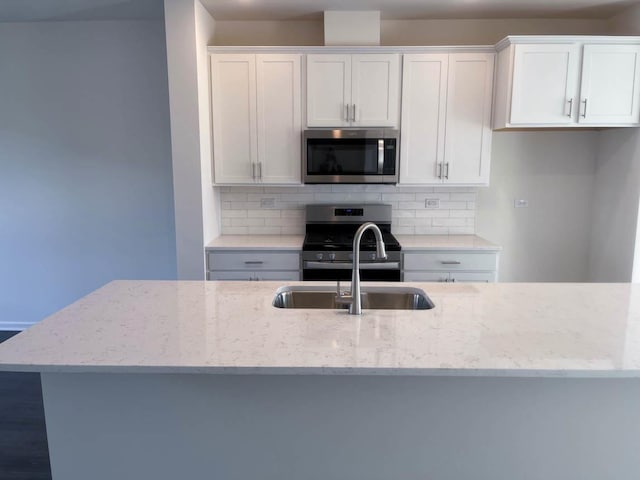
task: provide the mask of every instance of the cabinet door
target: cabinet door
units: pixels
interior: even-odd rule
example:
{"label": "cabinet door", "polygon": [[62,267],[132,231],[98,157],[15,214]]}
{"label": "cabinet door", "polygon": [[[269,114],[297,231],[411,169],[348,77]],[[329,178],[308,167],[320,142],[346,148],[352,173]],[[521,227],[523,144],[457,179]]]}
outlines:
{"label": "cabinet door", "polygon": [[350,113],[348,107],[351,103],[351,55],[339,55],[320,54],[316,55],[307,55],[307,125],[311,127],[330,127],[349,126],[349,117]]}
{"label": "cabinet door", "polygon": [[496,55],[489,53],[476,53],[472,54],[449,54],[448,88],[446,114],[446,137],[444,151],[444,179],[449,183],[472,185],[476,184],[485,185],[489,183],[491,147],[491,110],[493,86],[494,60]]}
{"label": "cabinet door", "polygon": [[579,77],[579,63],[580,47],[575,44],[537,44],[533,45],[515,45],[511,111],[510,124],[547,125],[562,125],[574,123],[577,110],[577,89]]}
{"label": "cabinet door", "polygon": [[640,45],[585,45],[583,52],[583,63],[579,113],[578,122],[584,124],[606,124],[627,125],[640,123]]}
{"label": "cabinet door", "polygon": [[399,179],[401,184],[438,184],[442,182],[441,177],[444,154],[447,86],[448,54],[405,54],[403,60],[402,101],[402,124],[400,168],[400,175]]}
{"label": "cabinet door", "polygon": [[352,126],[365,127],[370,126],[374,127],[379,126],[394,127],[398,125],[399,108],[400,58],[398,54],[364,54],[352,56],[351,114]]}
{"label": "cabinet door", "polygon": [[211,56],[212,106],[214,164],[214,183],[223,184],[253,183],[253,165],[257,160],[255,55],[235,54],[219,54]]}
{"label": "cabinet door", "polygon": [[258,177],[264,183],[275,183],[280,184],[300,183],[301,179],[301,87],[301,55],[276,55],[256,55],[257,86]]}

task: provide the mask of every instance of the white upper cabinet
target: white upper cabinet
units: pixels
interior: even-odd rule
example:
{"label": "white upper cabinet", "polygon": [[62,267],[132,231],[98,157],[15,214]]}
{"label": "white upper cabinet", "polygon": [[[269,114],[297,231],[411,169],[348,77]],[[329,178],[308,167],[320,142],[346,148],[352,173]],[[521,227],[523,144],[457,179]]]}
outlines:
{"label": "white upper cabinet", "polygon": [[613,124],[637,124],[640,120],[640,45],[585,45],[583,52],[583,64],[581,82],[581,89],[578,121],[586,125]]}
{"label": "white upper cabinet", "polygon": [[247,184],[260,183],[283,184],[299,184],[301,180],[300,164],[301,148],[301,55],[275,54],[212,54],[211,61],[213,144],[214,164],[214,178],[216,184]]}
{"label": "white upper cabinet", "polygon": [[441,171],[444,160],[444,148],[448,68],[449,54],[405,54],[403,60],[402,107],[402,129],[400,151],[400,184],[424,184],[441,183]]}
{"label": "white upper cabinet", "polygon": [[310,54],[307,58],[307,126],[315,127],[394,127],[398,125],[399,108],[400,58],[398,54],[356,54],[352,55]]}
{"label": "white upper cabinet", "polygon": [[402,126],[401,144],[400,184],[424,185],[428,184],[485,185],[489,184],[491,139],[491,105],[495,55],[491,53],[454,53],[450,54],[405,54],[403,62]]}
{"label": "white upper cabinet", "polygon": [[509,37],[497,45],[499,50],[494,109],[494,128],[594,127],[636,126],[640,124],[640,39],[635,37]]}
{"label": "white upper cabinet", "polygon": [[491,127],[491,113],[493,89],[494,63],[495,54],[487,53],[450,54],[449,63],[446,130],[443,180],[448,183],[470,185],[489,185],[492,132]]}
{"label": "white upper cabinet", "polygon": [[308,126],[325,127],[349,126],[350,122],[351,86],[351,55],[307,55],[307,122]]}
{"label": "white upper cabinet", "polygon": [[274,183],[278,184],[301,183],[301,133],[302,129],[301,114],[301,55],[256,55],[257,69],[257,125],[259,180],[263,183]]}
{"label": "white upper cabinet", "polygon": [[245,54],[225,54],[223,55],[213,55],[211,59],[213,136],[214,158],[214,175],[216,183],[252,183],[257,159],[256,108],[256,88],[255,55]]}
{"label": "white upper cabinet", "polygon": [[513,124],[521,124],[534,123],[539,125],[550,124],[568,124],[572,122],[571,109],[576,97],[580,50],[577,44],[552,44],[550,45],[515,45],[511,122]]}

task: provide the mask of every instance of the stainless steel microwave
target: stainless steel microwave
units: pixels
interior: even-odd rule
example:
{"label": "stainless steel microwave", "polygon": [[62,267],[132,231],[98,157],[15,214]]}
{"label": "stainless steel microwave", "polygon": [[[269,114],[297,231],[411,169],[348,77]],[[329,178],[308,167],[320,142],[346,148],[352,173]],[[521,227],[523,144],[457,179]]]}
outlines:
{"label": "stainless steel microwave", "polygon": [[313,129],[303,131],[303,161],[304,183],[313,184],[321,183],[382,184],[395,184],[398,180],[398,152],[399,134],[398,130],[384,129]]}

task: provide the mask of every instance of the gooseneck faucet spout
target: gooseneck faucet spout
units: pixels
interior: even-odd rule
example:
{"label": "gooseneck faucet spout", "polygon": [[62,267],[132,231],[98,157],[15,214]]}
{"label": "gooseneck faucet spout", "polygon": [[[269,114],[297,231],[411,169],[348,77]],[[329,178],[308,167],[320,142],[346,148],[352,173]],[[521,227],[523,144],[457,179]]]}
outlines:
{"label": "gooseneck faucet spout", "polygon": [[360,315],[362,312],[361,297],[360,274],[360,242],[365,230],[372,229],[374,233],[376,242],[376,252],[378,259],[385,260],[387,256],[381,230],[377,225],[371,222],[368,222],[361,225],[355,233],[353,244],[353,260],[351,290],[351,303],[349,309],[349,313],[353,315]]}

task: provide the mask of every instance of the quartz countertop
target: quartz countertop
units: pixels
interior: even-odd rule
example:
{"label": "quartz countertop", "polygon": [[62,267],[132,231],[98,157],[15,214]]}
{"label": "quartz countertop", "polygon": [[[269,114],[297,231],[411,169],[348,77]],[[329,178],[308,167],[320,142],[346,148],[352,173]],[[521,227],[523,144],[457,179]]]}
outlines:
{"label": "quartz countertop", "polygon": [[488,241],[481,237],[474,235],[395,235],[401,245],[403,251],[448,250],[479,250],[495,252],[501,250],[501,247]]}
{"label": "quartz countertop", "polygon": [[[395,235],[401,245],[403,251],[420,250],[475,250],[498,251],[502,248],[476,235]],[[262,250],[301,250],[305,235],[221,235],[207,244],[206,249],[227,250],[251,249]]]}
{"label": "quartz countertop", "polygon": [[437,307],[426,311],[365,310],[362,316],[349,316],[345,311],[277,309],[270,303],[281,282],[114,281],[0,345],[0,370],[51,372],[266,374],[390,375],[616,377],[640,377],[640,284],[463,284],[407,283],[403,284],[425,289]]}
{"label": "quartz countertop", "polygon": [[227,250],[252,249],[261,250],[301,250],[304,239],[304,235],[222,235],[209,242],[205,247],[206,249]]}

